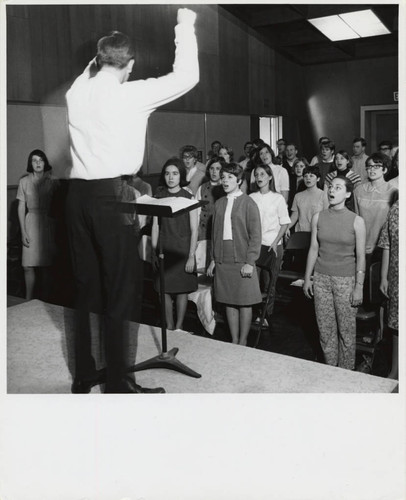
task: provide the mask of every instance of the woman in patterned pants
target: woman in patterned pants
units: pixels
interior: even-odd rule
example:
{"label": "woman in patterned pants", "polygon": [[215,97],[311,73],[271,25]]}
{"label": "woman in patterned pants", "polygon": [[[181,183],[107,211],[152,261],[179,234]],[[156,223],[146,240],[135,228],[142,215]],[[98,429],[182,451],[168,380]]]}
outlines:
{"label": "woman in patterned pants", "polygon": [[[319,329],[321,346],[327,364],[352,370],[355,366],[356,334],[356,319],[357,307],[362,304],[365,269],[365,225],[363,219],[345,207],[352,197],[353,185],[347,177],[337,176],[328,187],[329,208],[314,215],[312,221],[311,245],[309,251],[303,288],[306,297],[310,298],[314,297],[316,317]],[[313,283],[311,278],[314,269]]]}

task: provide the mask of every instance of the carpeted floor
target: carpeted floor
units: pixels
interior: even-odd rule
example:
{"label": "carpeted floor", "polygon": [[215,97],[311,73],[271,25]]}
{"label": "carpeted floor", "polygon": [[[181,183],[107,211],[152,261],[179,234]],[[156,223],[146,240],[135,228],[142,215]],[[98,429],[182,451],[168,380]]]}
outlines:
{"label": "carpeted floor", "polygon": [[[301,290],[290,286],[282,280],[278,282],[277,296],[274,313],[269,320],[269,326],[262,330],[258,346],[258,350],[276,353],[311,361],[323,362],[323,358],[318,340],[318,332],[312,303],[305,299]],[[45,298],[47,302],[73,308],[73,284],[68,258],[62,256],[59,263],[53,271],[54,285],[51,290],[50,297]],[[390,370],[391,356],[391,339],[385,335],[375,350],[374,358],[357,353],[357,369],[381,377],[386,377]],[[213,335],[209,335],[204,329],[197,316],[195,305],[189,301],[184,326],[185,330],[194,332],[195,335],[227,343],[231,341],[229,332],[221,310],[217,310],[217,325]],[[140,323],[159,327],[160,317],[158,298],[152,287],[149,267],[146,263],[144,271],[144,291],[141,312]],[[7,278],[8,296],[24,297],[24,286],[22,269],[18,258],[8,259],[8,273]],[[253,345],[257,332],[257,328],[254,324],[248,340],[249,347]]]}
{"label": "carpeted floor", "polygon": [[[198,379],[167,369],[150,369],[137,373],[137,381],[145,387],[163,386],[168,393],[366,393],[381,393],[394,391],[398,385],[395,381],[329,366],[297,358],[236,345],[193,335],[187,332],[176,332],[168,331],[168,351],[178,346],[179,352],[176,359],[201,375]],[[36,300],[8,307],[7,368],[7,390],[9,394],[32,394],[69,393],[74,363],[73,350],[74,310]],[[153,358],[161,353],[160,328],[132,323],[130,327],[130,357],[138,362]],[[92,315],[92,328],[95,358],[102,365],[104,359],[100,333],[102,324],[98,315]],[[100,392],[100,387],[95,387],[92,392]]]}

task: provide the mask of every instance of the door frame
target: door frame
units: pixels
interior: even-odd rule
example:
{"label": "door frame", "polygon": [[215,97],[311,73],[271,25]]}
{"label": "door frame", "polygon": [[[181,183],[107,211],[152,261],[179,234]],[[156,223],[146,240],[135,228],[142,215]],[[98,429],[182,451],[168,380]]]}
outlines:
{"label": "door frame", "polygon": [[398,110],[398,104],[387,104],[385,105],[381,105],[361,106],[360,109],[360,135],[361,137],[365,137],[366,112],[377,111]]}

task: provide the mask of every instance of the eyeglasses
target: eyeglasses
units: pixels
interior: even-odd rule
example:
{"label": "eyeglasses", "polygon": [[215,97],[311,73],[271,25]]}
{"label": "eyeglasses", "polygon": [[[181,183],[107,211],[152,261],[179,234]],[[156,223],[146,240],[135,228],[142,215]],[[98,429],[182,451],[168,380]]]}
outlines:
{"label": "eyeglasses", "polygon": [[390,150],[390,148],[386,146],[378,148],[380,149],[380,151]]}
{"label": "eyeglasses", "polygon": [[378,168],[383,168],[383,165],[369,165],[364,168],[367,170],[375,170],[373,171],[380,169]]}
{"label": "eyeglasses", "polygon": [[184,155],[183,154],[182,159],[186,160],[194,158],[194,156],[192,155],[186,155],[188,154]]}

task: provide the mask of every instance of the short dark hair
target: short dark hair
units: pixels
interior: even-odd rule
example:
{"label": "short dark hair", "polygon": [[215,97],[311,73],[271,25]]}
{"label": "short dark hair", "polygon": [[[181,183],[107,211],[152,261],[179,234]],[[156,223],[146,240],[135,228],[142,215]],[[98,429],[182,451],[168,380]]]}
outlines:
{"label": "short dark hair", "polygon": [[220,157],[216,155],[212,157],[211,158],[208,162],[206,168],[206,176],[209,177],[209,171],[211,166],[215,163],[219,163],[221,165],[221,169],[225,164],[226,166],[226,163],[223,157]]}
{"label": "short dark hair", "polygon": [[353,162],[350,155],[344,150],[339,150],[339,151],[335,153],[334,164],[336,168],[336,162],[337,154],[339,154],[343,156],[348,162],[348,168],[351,168],[353,164]]}
{"label": "short dark hair", "polygon": [[297,163],[301,162],[304,163],[305,167],[308,167],[309,165],[309,164],[308,160],[304,157],[299,157],[295,159],[293,163],[293,168],[295,167]]}
{"label": "short dark hair", "polygon": [[42,150],[36,149],[30,152],[27,162],[27,166],[26,171],[30,173],[34,172],[33,171],[32,162],[32,157],[35,156],[39,156],[44,162],[44,172],[48,171],[52,169],[52,167],[49,163],[48,159],[46,155]]}
{"label": "short dark hair", "polygon": [[321,148],[325,147],[326,148],[330,149],[331,151],[335,152],[335,143],[333,141],[329,140],[321,143]]}
{"label": "short dark hair", "polygon": [[281,142],[283,142],[286,146],[286,140],[283,138],[281,138],[277,140],[277,144]]}
{"label": "short dark hair", "polygon": [[99,40],[97,44],[97,53],[96,60],[99,67],[110,66],[120,69],[124,68],[128,64],[131,59],[134,59],[135,55],[133,44],[128,36],[118,31],[113,31]]}
{"label": "short dark hair", "polygon": [[367,143],[365,139],[361,137],[356,137],[355,139],[354,137],[353,144],[355,144],[357,142],[361,142],[362,146],[365,147],[366,147]]}
{"label": "short dark hair", "polygon": [[261,138],[257,138],[252,141],[253,147],[253,148],[257,149],[261,149],[265,143]]}
{"label": "short dark hair", "polygon": [[220,176],[224,173],[228,173],[236,176],[238,181],[242,180],[244,171],[242,166],[237,163],[231,162],[229,163],[225,163],[222,167],[220,174]]}
{"label": "short dark hair", "polygon": [[306,173],[311,174],[312,174],[319,178],[321,178],[321,176],[320,169],[318,165],[309,165],[305,167],[303,171],[303,177]]}
{"label": "short dark hair", "polygon": [[180,153],[181,158],[185,153],[189,153],[190,154],[195,158],[199,157],[198,156],[198,151],[196,147],[192,145],[186,145],[181,148]]}
{"label": "short dark hair", "polygon": [[378,163],[382,164],[382,168],[386,169],[388,172],[391,167],[391,158],[388,156],[384,154],[379,152],[375,152],[367,158],[366,163],[365,161],[365,165],[366,167],[369,161],[373,161],[374,163]]}
{"label": "short dark hair", "polygon": [[387,148],[392,149],[393,146],[391,141],[387,140],[384,140],[380,142],[378,148],[381,149],[383,147],[389,147]]}
{"label": "short dark hair", "polygon": [[184,165],[182,160],[176,157],[172,157],[165,162],[162,168],[159,180],[159,186],[166,186],[165,177],[165,171],[168,166],[172,165],[178,168],[180,176],[180,187],[185,187],[190,183],[186,179],[187,175],[186,168]]}
{"label": "short dark hair", "polygon": [[330,140],[331,139],[325,136],[322,137],[320,137],[318,141],[319,145],[323,144],[321,143],[329,142]]}

